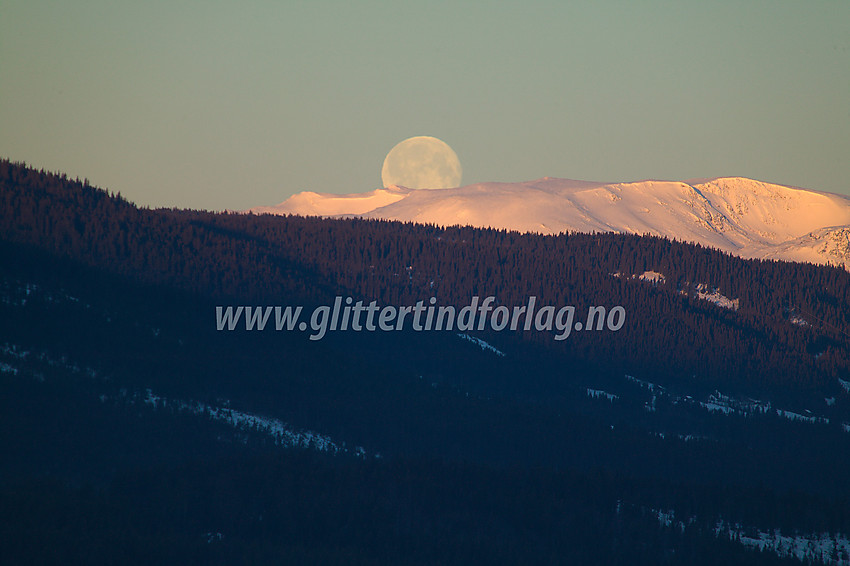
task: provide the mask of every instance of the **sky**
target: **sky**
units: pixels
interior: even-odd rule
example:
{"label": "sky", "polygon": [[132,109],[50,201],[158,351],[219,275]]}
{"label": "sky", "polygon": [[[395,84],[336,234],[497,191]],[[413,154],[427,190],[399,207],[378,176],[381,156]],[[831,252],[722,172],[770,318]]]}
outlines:
{"label": "sky", "polygon": [[351,193],[379,188],[384,157],[395,144],[411,136],[428,135],[444,140],[456,151],[463,168],[463,184],[488,181],[526,181],[546,176],[600,181],[675,180],[734,175],[850,195],[850,1],[651,1],[541,2],[258,1],[172,0],[167,2],[3,0],[0,6],[0,156],[84,179],[145,206],[224,210],[276,204],[299,191]]}

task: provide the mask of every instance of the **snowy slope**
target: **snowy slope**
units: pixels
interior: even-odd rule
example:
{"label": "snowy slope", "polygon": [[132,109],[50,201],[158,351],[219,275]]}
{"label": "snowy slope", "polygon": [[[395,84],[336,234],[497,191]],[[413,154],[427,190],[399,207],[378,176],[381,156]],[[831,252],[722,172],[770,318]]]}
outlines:
{"label": "snowy slope", "polygon": [[446,226],[459,224],[549,234],[567,231],[651,234],[707,245],[744,257],[749,257],[850,265],[850,197],[778,185],[738,177],[677,182],[651,180],[629,183],[601,183],[549,178],[520,183],[480,183],[452,189],[420,190],[392,187],[359,194],[341,195],[306,192],[298,194],[277,206],[253,208],[250,212],[261,213],[330,216],[357,216],[436,224]]}
{"label": "snowy slope", "polygon": [[252,208],[251,211],[257,214],[267,213],[283,215],[288,214],[294,214],[308,216],[331,216],[362,215],[384,206],[394,203],[408,196],[414,190],[401,187],[393,187],[378,189],[369,192],[343,195],[337,194],[327,194],[311,192],[303,192],[296,194],[277,206]]}

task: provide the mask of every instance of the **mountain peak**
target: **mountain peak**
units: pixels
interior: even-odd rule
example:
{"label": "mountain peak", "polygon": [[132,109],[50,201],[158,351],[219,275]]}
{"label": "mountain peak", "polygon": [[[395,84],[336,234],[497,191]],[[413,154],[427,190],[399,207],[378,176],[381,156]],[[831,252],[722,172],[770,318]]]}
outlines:
{"label": "mountain peak", "polygon": [[327,216],[355,216],[444,225],[466,225],[550,234],[565,232],[612,232],[656,235],[683,241],[695,242],[748,258],[765,258],[850,265],[850,197],[770,183],[744,177],[721,177],[675,181],[650,179],[631,182],[609,183],[544,177],[531,181],[515,183],[487,182],[442,190],[412,190],[404,187],[392,186],[367,192],[341,195],[306,192],[296,194],[277,206],[252,208],[250,212]]}

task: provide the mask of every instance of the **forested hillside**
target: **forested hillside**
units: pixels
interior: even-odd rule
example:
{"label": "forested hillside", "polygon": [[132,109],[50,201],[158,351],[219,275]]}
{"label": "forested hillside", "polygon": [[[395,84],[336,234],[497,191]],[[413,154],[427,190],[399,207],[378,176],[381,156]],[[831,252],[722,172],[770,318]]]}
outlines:
{"label": "forested hillside", "polygon": [[[657,238],[610,234],[542,236],[461,227],[445,228],[388,222],[144,209],[79,180],[0,161],[0,451],[0,563],[385,564],[749,564],[850,563],[850,360],[848,272],[830,267],[741,260],[712,250]],[[565,341],[541,331],[332,332],[319,342],[298,331],[216,330],[215,306],[328,305],[339,295],[387,305],[409,305],[435,297],[440,305],[466,306],[472,296],[495,296],[500,305],[524,305],[530,295],[549,305],[625,307],[627,320],[620,330],[574,331]]]}
{"label": "forested hillside", "polygon": [[[523,305],[532,294],[544,305],[576,305],[580,313],[590,305],[625,306],[627,323],[618,333],[576,333],[568,340],[555,344],[551,335],[528,331],[523,339],[542,341],[584,362],[672,383],[685,378],[711,386],[734,386],[753,393],[767,387],[837,391],[836,378],[850,373],[850,275],[843,269],[782,262],[747,261],[704,248],[657,238],[610,234],[541,236],[457,227],[448,229],[391,222],[266,216],[143,209],[82,183],[3,161],[0,165],[3,204],[0,232],[6,241],[33,245],[111,272],[152,284],[168,285],[224,301],[251,301],[266,304],[330,303],[338,293],[388,304],[410,304],[434,296],[440,304],[467,305],[472,295],[493,296],[503,305]],[[723,309],[698,297],[697,284],[714,290],[739,304],[738,310]],[[664,275],[663,284],[645,284],[630,278],[650,270]]]}

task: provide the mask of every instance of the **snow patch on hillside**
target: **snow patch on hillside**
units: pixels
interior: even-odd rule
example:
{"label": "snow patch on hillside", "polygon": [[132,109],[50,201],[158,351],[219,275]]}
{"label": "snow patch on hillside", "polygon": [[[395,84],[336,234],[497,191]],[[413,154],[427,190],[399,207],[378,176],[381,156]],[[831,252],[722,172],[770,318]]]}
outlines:
{"label": "snow patch on hillside", "polygon": [[[805,563],[822,564],[826,566],[850,566],[850,537],[842,533],[796,533],[792,536],[783,534],[780,529],[764,530],[745,526],[740,523],[731,523],[721,520],[714,526],[714,537],[724,538],[761,552],[770,552],[782,558],[793,558]],[[687,526],[697,522],[697,517],[693,516],[683,519],[678,518],[675,510],[651,509],[659,524],[668,528],[674,528],[683,533]]]}
{"label": "snow patch on hillside", "polygon": [[18,368],[15,367],[9,364],[2,362],[0,362],[0,373],[10,373],[14,375],[18,375]]}
{"label": "snow patch on hillside", "polygon": [[731,299],[721,294],[719,288],[709,288],[708,284],[701,283],[695,286],[696,295],[699,299],[707,301],[712,303],[719,307],[735,311],[739,309],[740,303],[740,299]]}
{"label": "snow patch on hillside", "polygon": [[655,284],[662,284],[666,281],[666,277],[661,273],[653,271],[646,271],[637,277],[641,280]]}
{"label": "snow patch on hillside", "polygon": [[0,354],[6,355],[14,358],[23,360],[27,358],[30,354],[30,352],[17,345],[5,343],[0,346]]}
{"label": "snow patch on hillside", "polygon": [[791,557],[803,562],[810,561],[831,566],[845,566],[850,565],[850,538],[843,534],[818,533],[787,535],[783,535],[780,529],[765,531],[749,528],[745,528],[740,524],[729,525],[720,520],[715,529],[715,535],[736,541],[745,546],[762,551],[769,551],[781,557]]}
{"label": "snow patch on hillside", "polygon": [[803,422],[813,424],[819,423],[828,424],[829,420],[828,418],[816,416],[811,414],[806,414],[806,415],[790,411],[779,409],[777,409],[777,414],[782,417],[789,419],[789,420]]}
{"label": "snow patch on hillside", "polygon": [[699,402],[699,405],[711,412],[721,412],[725,414],[737,414],[743,416],[758,414],[766,414],[770,412],[771,408],[771,403],[755,399],[736,399],[724,394],[719,391],[715,391],[705,402]]}
{"label": "snow patch on hillside", "polygon": [[[740,299],[731,299],[720,292],[719,288],[715,287],[711,287],[705,283],[698,283],[692,286],[694,296],[702,300],[710,302],[719,307],[735,311],[739,310],[740,304]],[[655,285],[664,284],[666,281],[666,275],[655,271],[645,271],[639,275],[635,275],[627,276],[618,271],[610,274],[613,277],[628,280],[638,280]],[[684,289],[680,289],[678,293],[687,295],[688,291]],[[686,286],[690,284],[686,282]]]}
{"label": "snow patch on hillside", "polygon": [[594,399],[606,399],[611,402],[619,398],[619,396],[605,391],[597,389],[587,388],[586,391],[588,396]]}
{"label": "snow patch on hillside", "polygon": [[482,350],[491,352],[501,357],[505,357],[507,355],[505,353],[483,340],[469,335],[464,333],[458,333],[457,336],[463,339],[471,342],[479,346]]}
{"label": "snow patch on hillside", "polygon": [[11,306],[23,307],[32,302],[37,302],[51,304],[73,304],[81,306],[88,309],[92,306],[82,303],[80,299],[68,293],[63,290],[55,291],[44,288],[39,284],[13,279],[8,279],[0,283],[0,303]]}
{"label": "snow patch on hillside", "polygon": [[[122,392],[121,401],[133,403],[139,402],[150,407],[154,410],[167,410],[177,413],[187,413],[226,424],[239,431],[246,433],[257,433],[271,438],[275,445],[287,448],[301,448],[330,453],[350,453],[360,457],[366,457],[366,451],[359,446],[351,450],[333,440],[328,436],[312,431],[296,430],[281,420],[271,417],[254,414],[233,409],[228,406],[230,402],[225,402],[225,406],[215,406],[200,402],[169,399],[156,394],[148,389],[143,396]],[[101,402],[107,402],[110,398],[105,395],[100,395]]]}
{"label": "snow patch on hillside", "polygon": [[292,430],[287,424],[275,418],[262,416],[235,410],[228,407],[217,407],[198,402],[189,402],[169,400],[155,394],[148,388],[143,402],[155,409],[170,407],[178,412],[187,412],[225,423],[236,429],[244,431],[256,431],[273,438],[276,445],[287,447],[312,448],[318,451],[336,453],[340,451],[340,447],[328,437],[311,431],[300,432]]}
{"label": "snow patch on hillside", "polygon": [[626,374],[625,379],[640,386],[640,387],[648,390],[651,392],[662,391],[660,392],[666,391],[664,387],[648,381],[642,380],[630,375]]}
{"label": "snow patch on hillside", "polygon": [[830,419],[815,414],[808,410],[803,413],[772,407],[771,403],[753,399],[736,399],[716,391],[714,394],[710,395],[708,401],[698,403],[710,412],[718,412],[728,415],[734,414],[741,416],[764,415],[773,414],[792,421],[810,424],[829,424]]}
{"label": "snow patch on hillside", "polygon": [[[642,380],[630,375],[624,375],[626,380],[636,384],[650,393],[643,407],[649,412],[655,412],[659,401],[665,401],[675,405],[679,404],[699,406],[709,412],[729,416],[734,415],[744,417],[764,416],[773,415],[800,423],[829,425],[830,419],[807,410],[800,412],[775,407],[768,401],[764,401],[747,397],[736,398],[716,390],[703,400],[695,399],[689,395],[676,394],[657,384],[648,381]],[[826,399],[827,405],[830,405],[830,400]]]}

